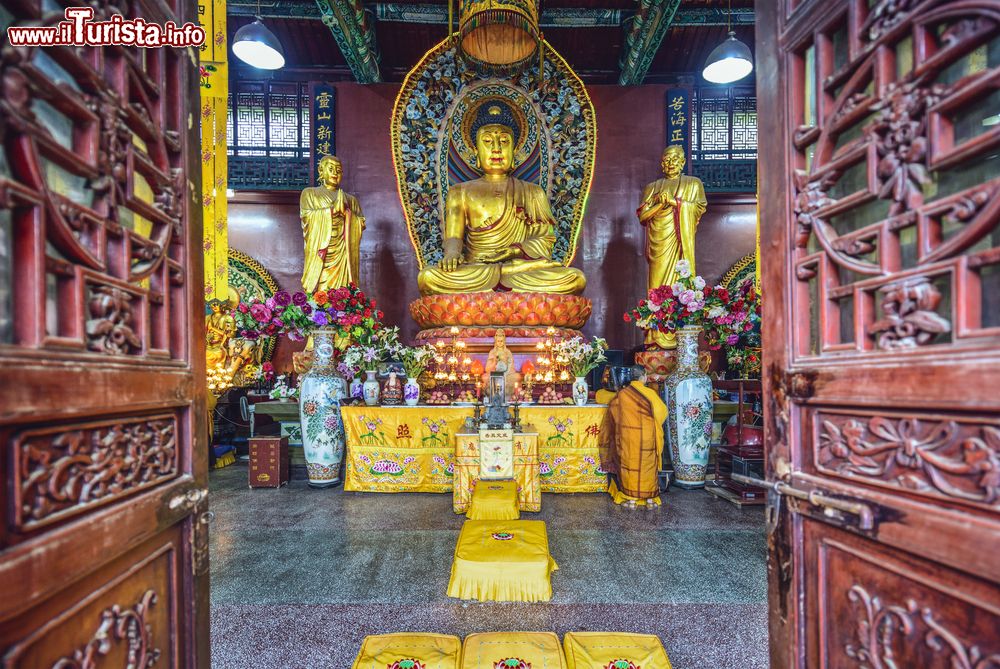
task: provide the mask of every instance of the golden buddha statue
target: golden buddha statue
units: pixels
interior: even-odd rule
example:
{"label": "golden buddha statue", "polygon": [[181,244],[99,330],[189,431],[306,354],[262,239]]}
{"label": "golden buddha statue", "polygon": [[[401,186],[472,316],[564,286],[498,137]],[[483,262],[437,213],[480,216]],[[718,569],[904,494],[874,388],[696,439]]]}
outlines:
{"label": "golden buddha statue", "polygon": [[320,186],[307,188],[302,191],[300,198],[300,216],[304,239],[304,261],[302,285],[306,292],[335,289],[359,282],[359,250],[362,233],[365,228],[365,220],[358,200],[353,196],[341,190],[342,168],[340,160],[334,156],[324,156],[320,161],[318,167]]}
{"label": "golden buddha statue", "polygon": [[504,373],[505,385],[505,398],[508,402],[512,399],[517,383],[519,383],[521,376],[515,368],[513,354],[506,345],[506,334],[504,329],[496,329],[494,337],[494,345],[488,355],[483,376],[483,387],[490,388],[489,381],[491,373],[495,371]]}
{"label": "golden buddha statue", "polygon": [[[707,203],[703,185],[700,179],[682,174],[686,162],[683,147],[679,145],[670,145],[663,151],[661,165],[665,178],[658,179],[644,189],[642,202],[637,211],[640,223],[646,228],[646,242],[645,253],[649,266],[647,290],[676,282],[678,277],[675,267],[677,261],[683,258],[690,263],[691,272],[695,273],[695,233],[699,222],[707,207]],[[667,349],[676,347],[675,335],[649,330],[646,335],[645,343],[649,346]]]}
{"label": "golden buddha statue", "polygon": [[554,232],[555,223],[545,191],[537,185],[512,177],[514,148],[520,131],[516,123],[506,117],[500,107],[483,105],[472,129],[482,178],[452,186],[448,191],[444,225],[443,258],[436,267],[427,267],[418,274],[418,285],[421,295],[502,291],[580,294],[587,282],[582,272],[553,261],[552,254],[556,238]]}

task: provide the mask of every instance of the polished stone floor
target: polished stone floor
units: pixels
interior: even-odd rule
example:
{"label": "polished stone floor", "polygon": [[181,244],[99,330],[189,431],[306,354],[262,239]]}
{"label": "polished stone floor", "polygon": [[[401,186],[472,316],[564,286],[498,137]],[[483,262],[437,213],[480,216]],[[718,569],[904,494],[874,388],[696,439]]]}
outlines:
{"label": "polished stone floor", "polygon": [[549,603],[465,603],[445,596],[453,549],[464,517],[452,514],[450,494],[348,494],[341,489],[313,490],[300,480],[278,490],[247,488],[245,465],[236,464],[212,473],[210,503],[215,515],[211,536],[212,658],[214,669],[267,668],[349,669],[364,635],[397,631],[429,631],[465,635],[474,632],[508,630],[610,630],[652,633],[661,636],[675,669],[767,667],[765,539],[761,507],[741,509],[701,491],[670,490],[660,511],[630,511],[614,506],[606,495],[543,495],[543,512],[522,516],[546,521],[551,551],[560,568],[552,577],[553,597]]}

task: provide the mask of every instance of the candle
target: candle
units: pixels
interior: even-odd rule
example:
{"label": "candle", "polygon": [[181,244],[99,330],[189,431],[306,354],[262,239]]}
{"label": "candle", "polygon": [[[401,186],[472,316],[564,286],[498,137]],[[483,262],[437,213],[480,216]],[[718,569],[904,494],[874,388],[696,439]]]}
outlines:
{"label": "candle", "polygon": [[452,326],[450,329],[450,334],[454,335],[458,335],[459,333],[459,328],[456,326]]}

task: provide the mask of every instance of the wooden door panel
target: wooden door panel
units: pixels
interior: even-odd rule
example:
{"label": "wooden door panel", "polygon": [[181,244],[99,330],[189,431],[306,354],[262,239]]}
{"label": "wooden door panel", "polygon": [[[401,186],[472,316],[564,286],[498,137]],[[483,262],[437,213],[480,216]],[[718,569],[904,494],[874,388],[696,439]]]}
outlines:
{"label": "wooden door panel", "polygon": [[106,666],[143,668],[148,667],[185,667],[182,652],[185,626],[190,623],[191,609],[184,605],[183,580],[184,551],[182,531],[175,527],[141,546],[19,617],[17,622],[5,629],[2,644],[8,649],[3,658],[3,667],[73,667]]}
{"label": "wooden door panel", "polygon": [[810,604],[806,635],[811,657],[819,657],[819,666],[832,668],[866,666],[918,667],[922,669],[987,668],[1000,664],[1000,641],[995,634],[1000,625],[1000,589],[995,584],[954,571],[941,572],[932,562],[886,550],[877,543],[830,529],[811,521],[804,522],[805,553],[816,567],[808,571],[806,588]]}
{"label": "wooden door panel", "polygon": [[[0,593],[0,654],[6,666],[148,666],[200,667],[208,664],[207,480],[203,345],[203,317],[198,132],[199,76],[195,49],[100,47],[11,48],[4,38],[0,63],[0,285],[0,345],[0,449]],[[191,0],[122,0],[92,3],[96,22],[121,14],[159,24],[197,22],[197,5]],[[12,25],[53,25],[62,19],[61,3],[48,0],[5,0],[0,3],[0,32]]]}
{"label": "wooden door panel", "polygon": [[[760,146],[760,169],[765,344],[768,474],[788,501],[770,497],[772,665],[780,667],[901,666],[993,666],[999,639],[997,588],[1000,571],[1000,397],[995,387],[1000,365],[1000,0],[788,0],[757,3],[758,97],[762,135],[781,139]],[[912,633],[913,643],[865,651],[854,642],[860,623],[854,609],[876,610],[871,615],[884,623],[893,644]]]}

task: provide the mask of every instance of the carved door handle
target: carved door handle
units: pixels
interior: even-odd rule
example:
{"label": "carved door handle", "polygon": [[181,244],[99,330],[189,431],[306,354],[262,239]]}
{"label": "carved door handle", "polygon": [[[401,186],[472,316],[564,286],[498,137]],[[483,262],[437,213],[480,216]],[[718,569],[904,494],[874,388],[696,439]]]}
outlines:
{"label": "carved door handle", "polygon": [[180,494],[176,495],[169,500],[168,507],[173,510],[182,508],[186,510],[192,509],[208,495],[208,490],[203,488],[201,489],[192,489]]}
{"label": "carved door handle", "polygon": [[771,482],[734,473],[731,476],[734,481],[748,485],[766,488],[781,496],[787,496],[806,501],[811,505],[822,508],[825,516],[836,520],[838,513],[847,513],[858,517],[858,528],[862,530],[871,530],[874,525],[874,515],[870,507],[860,502],[835,498],[814,490],[802,490],[782,481]]}

